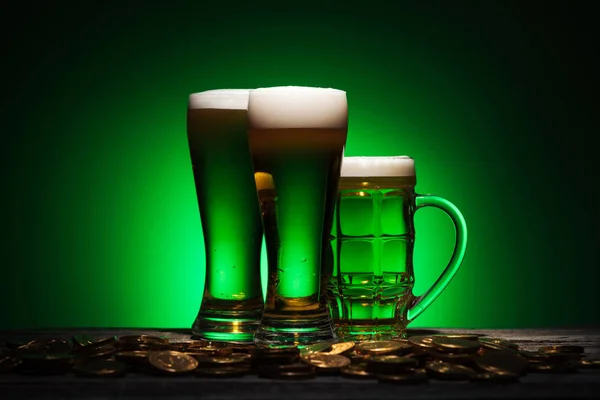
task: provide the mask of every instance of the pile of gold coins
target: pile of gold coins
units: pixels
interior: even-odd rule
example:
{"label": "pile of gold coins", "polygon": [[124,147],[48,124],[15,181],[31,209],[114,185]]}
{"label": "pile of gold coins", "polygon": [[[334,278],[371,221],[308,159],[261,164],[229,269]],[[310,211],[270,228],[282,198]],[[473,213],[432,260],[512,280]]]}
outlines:
{"label": "pile of gold coins", "polygon": [[544,346],[535,351],[522,350],[512,341],[465,334],[443,335],[439,334],[384,341],[320,343],[303,347],[259,348],[249,344],[232,344],[195,340],[171,343],[167,337],[145,336],[132,336],[112,337],[96,340],[80,335],[69,340],[55,339],[39,339],[23,344],[8,343],[0,349],[0,372],[33,375],[52,375],[72,373],[85,377],[122,377],[129,373],[140,373],[166,376],[195,375],[199,377],[231,377],[251,374],[270,379],[306,379],[321,375],[338,375],[351,379],[368,379],[394,383],[421,383],[433,380],[460,380],[494,382],[516,382],[527,373],[570,373],[587,368],[600,368],[600,360],[587,359],[583,347],[562,345]]}

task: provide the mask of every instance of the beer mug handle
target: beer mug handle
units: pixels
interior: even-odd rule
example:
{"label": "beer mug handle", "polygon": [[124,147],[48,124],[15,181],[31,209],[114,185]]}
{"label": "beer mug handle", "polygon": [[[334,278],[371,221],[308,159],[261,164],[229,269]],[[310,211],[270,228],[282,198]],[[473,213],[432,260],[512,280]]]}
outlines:
{"label": "beer mug handle", "polygon": [[407,318],[408,322],[412,321],[431,305],[431,304],[441,293],[452,279],[458,270],[465,256],[467,240],[467,228],[465,219],[459,209],[451,202],[439,196],[433,195],[417,195],[415,199],[416,208],[415,212],[424,207],[431,206],[439,209],[443,211],[452,219],[455,229],[455,244],[453,253],[448,264],[439,277],[427,291],[423,294],[414,298],[409,308]]}

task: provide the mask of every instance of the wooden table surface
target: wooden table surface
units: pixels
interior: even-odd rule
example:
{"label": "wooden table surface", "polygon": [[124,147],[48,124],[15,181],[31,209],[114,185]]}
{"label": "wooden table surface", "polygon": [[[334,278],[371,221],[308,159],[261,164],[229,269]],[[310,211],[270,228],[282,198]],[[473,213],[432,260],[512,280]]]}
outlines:
{"label": "wooden table surface", "polygon": [[[58,376],[27,376],[15,374],[0,374],[0,400],[19,398],[78,399],[230,399],[358,399],[362,400],[379,399],[577,399],[600,399],[600,370],[594,369],[565,374],[547,373],[531,373],[521,378],[520,382],[505,384],[442,381],[431,379],[429,383],[417,385],[398,385],[381,383],[370,380],[357,380],[336,376],[318,376],[314,379],[293,381],[266,379],[251,375],[235,378],[202,378],[194,376],[170,377],[160,377],[131,373],[122,378],[82,378],[69,374]],[[535,350],[542,345],[557,344],[583,345],[588,359],[600,359],[600,328],[586,329],[471,330],[467,329],[409,331],[409,334],[425,333],[475,333],[491,337],[513,340],[526,350]],[[68,339],[77,334],[86,334],[97,338],[135,334],[169,336],[172,342],[191,338],[188,330],[119,329],[71,329],[58,330],[0,331],[0,342],[21,342],[41,337],[62,338]]]}

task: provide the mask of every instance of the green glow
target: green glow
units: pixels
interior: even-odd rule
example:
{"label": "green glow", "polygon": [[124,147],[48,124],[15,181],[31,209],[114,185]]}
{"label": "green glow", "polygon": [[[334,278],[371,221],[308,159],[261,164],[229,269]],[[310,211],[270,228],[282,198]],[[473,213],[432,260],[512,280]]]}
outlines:
{"label": "green glow", "polygon": [[[290,4],[263,11],[254,4],[229,2],[223,7],[196,4],[166,11],[153,3],[136,9],[98,7],[92,14],[77,7],[34,9],[11,39],[5,54],[8,81],[2,113],[6,139],[0,144],[3,185],[1,200],[3,237],[0,248],[3,259],[0,328],[57,327],[190,327],[203,297],[205,253],[186,133],[186,110],[188,93],[217,88],[242,88],[291,84],[340,88],[348,92],[349,126],[345,156],[408,154],[416,159],[419,193],[437,193],[452,201],[464,214],[471,234],[464,262],[448,287],[410,327],[507,328],[598,324],[600,290],[594,201],[569,205],[569,193],[592,187],[593,149],[584,138],[598,126],[586,124],[585,115],[594,115],[593,102],[587,100],[562,70],[584,68],[578,59],[542,47],[532,30],[506,10],[496,13],[483,12],[484,5],[438,9],[423,2],[397,2],[397,9],[382,9],[380,4],[331,10],[324,3],[309,12]],[[423,293],[434,283],[453,252],[454,232],[450,218],[430,207],[415,214],[414,293]],[[266,285],[266,250],[262,244],[262,281]],[[565,140],[548,140],[556,134]]]}

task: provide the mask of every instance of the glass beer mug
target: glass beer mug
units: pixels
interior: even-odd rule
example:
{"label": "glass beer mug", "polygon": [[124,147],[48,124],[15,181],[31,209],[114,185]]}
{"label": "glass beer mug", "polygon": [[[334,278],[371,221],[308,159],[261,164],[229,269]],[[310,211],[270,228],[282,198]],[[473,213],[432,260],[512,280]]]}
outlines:
{"label": "glass beer mug", "polygon": [[[413,158],[405,156],[393,157],[343,157],[342,167],[331,237],[333,257],[333,267],[327,290],[330,309],[339,337],[344,340],[380,340],[405,336],[407,325],[424,311],[446,287],[460,267],[466,251],[467,229],[463,214],[449,201],[437,195],[423,195],[415,193],[416,177]],[[414,295],[413,251],[415,238],[414,213],[425,206],[436,207],[448,214],[454,223],[456,235],[454,251],[448,264],[431,288],[418,297]]]}

